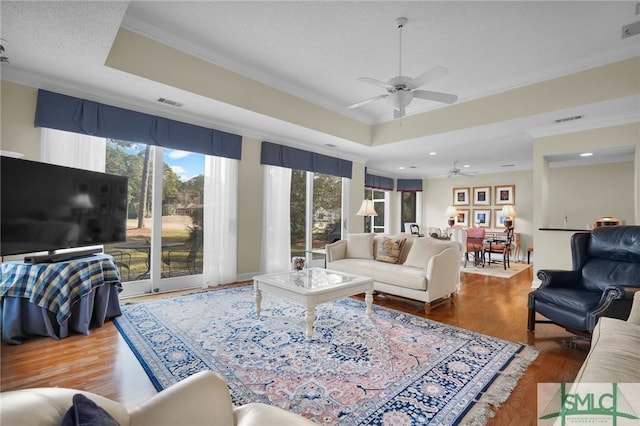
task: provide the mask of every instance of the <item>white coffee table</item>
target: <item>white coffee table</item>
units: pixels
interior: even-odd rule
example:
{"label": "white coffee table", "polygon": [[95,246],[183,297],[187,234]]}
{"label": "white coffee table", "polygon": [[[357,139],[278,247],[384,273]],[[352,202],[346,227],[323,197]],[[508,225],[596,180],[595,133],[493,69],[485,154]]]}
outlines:
{"label": "white coffee table", "polygon": [[285,297],[292,300],[302,303],[305,309],[306,333],[306,338],[311,339],[313,335],[313,328],[315,320],[315,307],[319,304],[358,294],[365,293],[366,311],[367,316],[371,318],[373,298],[373,278],[353,275],[321,268],[310,268],[305,270],[254,276],[255,304],[256,314],[260,318],[262,291]]}

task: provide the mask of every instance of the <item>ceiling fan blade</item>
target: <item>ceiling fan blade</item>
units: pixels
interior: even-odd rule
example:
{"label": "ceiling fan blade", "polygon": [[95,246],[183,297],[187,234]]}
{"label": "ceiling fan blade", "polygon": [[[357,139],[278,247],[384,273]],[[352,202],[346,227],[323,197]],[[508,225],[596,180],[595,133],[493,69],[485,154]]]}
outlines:
{"label": "ceiling fan blade", "polygon": [[389,94],[381,94],[383,95],[378,95],[364,100],[353,104],[348,106],[347,108],[352,109],[357,108],[359,107],[378,100],[383,99],[389,96]]}
{"label": "ceiling fan blade", "polygon": [[438,92],[419,90],[413,90],[414,97],[429,100],[450,104],[451,104],[457,101],[458,97],[457,95],[450,94]]}
{"label": "ceiling fan blade", "polygon": [[357,80],[364,82],[378,86],[386,89],[389,90],[395,89],[395,86],[392,85],[388,83],[382,81],[367,77],[361,77]]}
{"label": "ceiling fan blade", "polygon": [[415,78],[408,82],[407,85],[410,89],[415,89],[422,86],[428,82],[436,80],[443,77],[450,72],[445,68],[440,66],[438,66],[427,71]]}
{"label": "ceiling fan blade", "polygon": [[396,119],[401,118],[405,116],[405,109],[404,107],[402,108],[394,109],[394,119]]}

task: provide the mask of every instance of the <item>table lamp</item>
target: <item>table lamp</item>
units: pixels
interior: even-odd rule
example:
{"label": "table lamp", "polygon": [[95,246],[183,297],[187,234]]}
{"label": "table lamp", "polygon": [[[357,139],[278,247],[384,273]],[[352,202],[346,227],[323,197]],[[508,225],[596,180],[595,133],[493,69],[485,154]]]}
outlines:
{"label": "table lamp", "polygon": [[445,216],[449,216],[448,223],[449,227],[453,227],[454,226],[456,221],[457,211],[455,207],[453,206],[448,206],[445,212]]}
{"label": "table lamp", "polygon": [[374,207],[373,201],[371,200],[366,199],[364,200],[363,200],[362,204],[356,215],[360,216],[371,217],[370,222],[371,220],[371,225],[369,228],[368,232],[370,232],[372,228],[373,222],[372,216],[377,216],[377,213]]}
{"label": "table lamp", "polygon": [[503,215],[504,219],[504,224],[507,229],[512,228],[514,224],[514,220],[516,215],[516,211],[512,205],[505,205],[502,209],[501,214]]}

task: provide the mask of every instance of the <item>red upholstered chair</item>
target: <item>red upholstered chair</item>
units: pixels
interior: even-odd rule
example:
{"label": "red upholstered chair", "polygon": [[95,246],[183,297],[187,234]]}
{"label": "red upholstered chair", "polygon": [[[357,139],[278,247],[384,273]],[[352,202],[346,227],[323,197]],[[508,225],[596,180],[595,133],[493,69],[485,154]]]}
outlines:
{"label": "red upholstered chair", "polygon": [[464,264],[465,268],[469,259],[470,252],[473,256],[474,265],[477,266],[483,264],[484,258],[483,254],[485,233],[485,228],[467,228],[467,239],[465,255],[465,260]]}

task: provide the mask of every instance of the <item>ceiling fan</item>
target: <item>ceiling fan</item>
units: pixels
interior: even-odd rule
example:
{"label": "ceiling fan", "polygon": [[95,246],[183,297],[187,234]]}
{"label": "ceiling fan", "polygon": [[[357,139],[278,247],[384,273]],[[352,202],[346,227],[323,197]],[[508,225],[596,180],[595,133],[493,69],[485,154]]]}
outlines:
{"label": "ceiling fan", "polygon": [[456,166],[458,161],[454,161],[452,165],[452,167],[448,172],[446,176],[449,177],[457,177],[461,176],[466,177],[471,177],[475,176],[478,172],[464,172]]}
{"label": "ceiling fan", "polygon": [[456,102],[458,98],[457,95],[416,89],[431,81],[444,76],[449,73],[445,67],[438,66],[424,73],[413,79],[402,75],[402,29],[407,22],[407,18],[401,17],[395,20],[399,33],[400,48],[399,51],[399,71],[398,76],[392,78],[387,82],[382,81],[367,77],[362,77],[357,80],[378,86],[386,89],[387,93],[375,96],[353,104],[347,107],[351,109],[359,107],[381,99],[386,99],[394,107],[394,118],[402,118],[405,114],[405,109],[411,102],[414,97],[439,102],[450,104]]}

